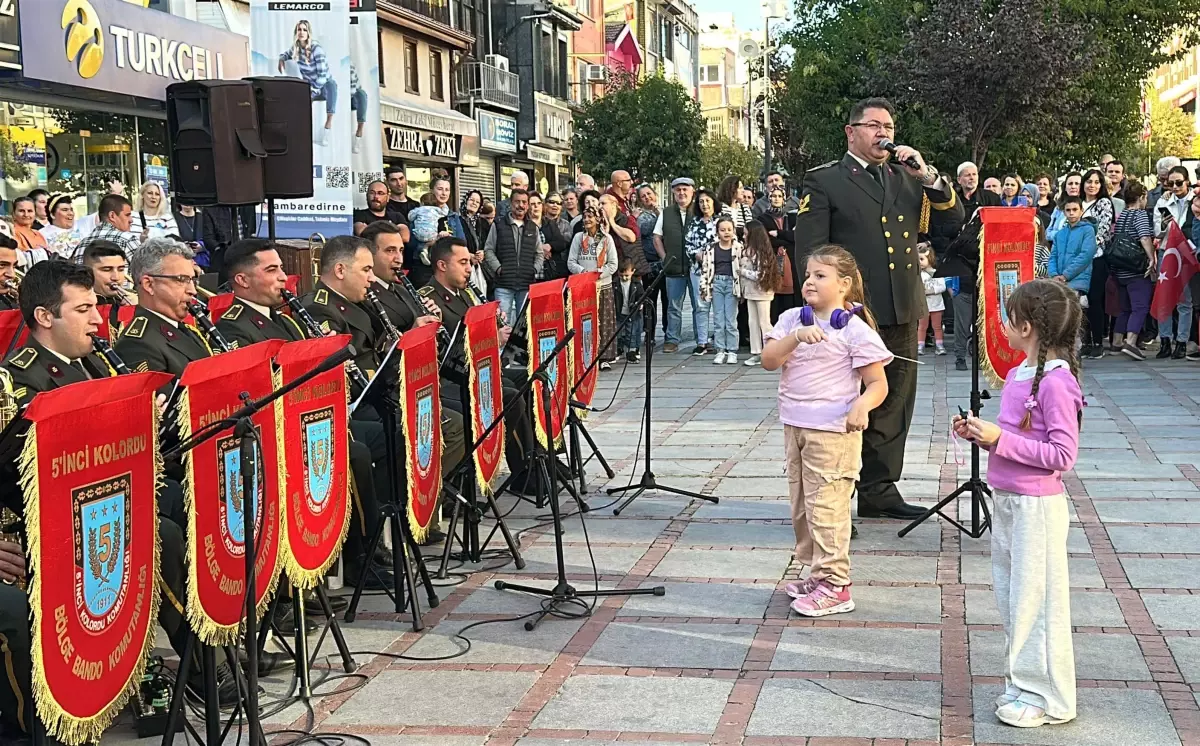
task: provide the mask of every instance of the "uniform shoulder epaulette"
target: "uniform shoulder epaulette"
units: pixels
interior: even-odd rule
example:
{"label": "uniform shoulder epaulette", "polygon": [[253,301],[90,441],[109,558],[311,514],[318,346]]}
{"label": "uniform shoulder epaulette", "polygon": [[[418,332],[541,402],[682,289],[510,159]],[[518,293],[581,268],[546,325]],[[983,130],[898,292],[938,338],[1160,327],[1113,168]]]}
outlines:
{"label": "uniform shoulder epaulette", "polygon": [[424,297],[432,297],[434,293],[434,288],[430,285],[425,285],[418,290],[418,294]]}
{"label": "uniform shoulder epaulette", "polygon": [[31,347],[25,347],[16,355],[12,358],[11,363],[14,367],[24,370],[28,368],[37,358],[37,350]]}
{"label": "uniform shoulder epaulette", "polygon": [[840,162],[838,160],[834,160],[823,164],[806,169],[810,172],[823,169],[831,167],[836,165]]}
{"label": "uniform shoulder epaulette", "polygon": [[236,321],[239,317],[244,308],[244,306],[239,303],[235,303],[227,310],[222,314],[221,318],[231,321]]}
{"label": "uniform shoulder epaulette", "polygon": [[141,338],[144,334],[147,322],[147,317],[143,316],[139,316],[134,319],[124,331],[121,336],[127,336],[133,338]]}
{"label": "uniform shoulder epaulette", "polygon": [[314,298],[314,303],[322,305],[328,305],[328,292],[324,289],[320,289],[315,293]]}

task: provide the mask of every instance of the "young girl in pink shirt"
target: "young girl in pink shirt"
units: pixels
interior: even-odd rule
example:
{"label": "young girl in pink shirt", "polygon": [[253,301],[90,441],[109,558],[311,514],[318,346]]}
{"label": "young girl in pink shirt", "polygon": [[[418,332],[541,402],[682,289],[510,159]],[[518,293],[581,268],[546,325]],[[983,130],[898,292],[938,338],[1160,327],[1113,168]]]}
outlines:
{"label": "young girl in pink shirt", "polygon": [[1061,475],[1072,468],[1077,456],[1083,401],[1078,379],[1079,365],[1074,351],[1082,313],[1077,294],[1061,281],[1041,279],[1020,285],[1006,301],[1005,333],[1013,349],[1025,353],[1026,360],[1006,377],[996,425],[969,414],[968,418],[954,417],[954,432],[989,449],[987,480],[995,491],[991,530],[993,587],[1006,635],[1005,691],[996,701],[996,716],[1002,722],[1020,728],[1067,722],[1076,717],[1076,687],[1071,630],[1067,545],[1069,515]]}
{"label": "young girl in pink shirt", "polygon": [[883,366],[893,359],[875,329],[873,319],[864,306],[863,281],[853,256],[841,247],[829,245],[810,254],[801,293],[808,307],[786,310],[766,337],[761,363],[766,370],[782,369],[779,390],[779,416],[785,427],[785,450],[797,560],[811,566],[808,578],[787,585],[787,593],[795,599],[791,607],[801,615],[813,617],[852,611],[849,552],[851,534],[850,501],[861,466],[862,432],[867,426],[869,413],[885,399],[888,388]]}

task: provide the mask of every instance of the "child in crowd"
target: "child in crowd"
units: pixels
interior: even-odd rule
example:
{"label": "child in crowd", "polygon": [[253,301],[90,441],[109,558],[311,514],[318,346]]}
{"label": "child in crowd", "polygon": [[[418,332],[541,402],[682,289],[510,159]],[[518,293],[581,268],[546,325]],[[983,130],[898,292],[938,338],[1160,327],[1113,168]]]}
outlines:
{"label": "child in crowd", "polygon": [[893,358],[876,331],[873,318],[864,307],[864,283],[853,256],[841,246],[827,245],[810,254],[801,293],[808,307],[786,310],[769,333],[761,361],[765,370],[783,369],[779,386],[779,415],[786,428],[784,436],[793,527],[796,539],[795,558],[811,567],[808,578],[787,585],[793,609],[803,616],[815,617],[852,611],[849,552],[851,535],[850,499],[861,468],[862,432],[867,426],[869,413],[883,402],[888,390],[884,368]]}
{"label": "child in crowd", "polygon": [[618,340],[618,353],[624,352],[627,362],[637,362],[640,358],[639,350],[642,342],[643,322],[640,310],[635,314],[636,318],[626,322],[643,295],[644,289],[640,280],[635,274],[635,264],[632,258],[626,257],[621,261],[619,279],[613,286],[615,305],[617,312],[617,325],[621,331]]}
{"label": "child in crowd", "polygon": [[1067,546],[1069,518],[1061,474],[1071,469],[1076,461],[1083,405],[1075,346],[1083,312],[1076,294],[1059,281],[1034,280],[1018,287],[1007,300],[1007,321],[1004,330],[1012,348],[1025,354],[1026,360],[1007,375],[996,425],[979,419],[972,414],[954,418],[953,431],[989,450],[987,480],[995,491],[991,546],[993,587],[1006,635],[1005,691],[996,701],[996,718],[1015,727],[1029,727],[1066,722],[1076,718],[1076,687],[1071,628]]}
{"label": "child in crowd", "polygon": [[924,286],[927,312],[920,320],[918,328],[918,354],[923,356],[926,343],[927,329],[932,325],[937,355],[946,355],[942,317],[945,309],[944,296],[946,286],[944,278],[935,278],[936,257],[929,244],[923,244],[919,249],[919,267]]}
{"label": "child in crowd", "polygon": [[1081,295],[1086,295],[1090,287],[1092,263],[1096,250],[1096,237],[1095,229],[1091,222],[1083,220],[1083,203],[1079,196],[1067,196],[1061,206],[1066,223],[1055,235],[1047,267],[1047,272],[1051,279],[1064,283]]}
{"label": "child in crowd", "polygon": [[751,355],[745,362],[746,367],[760,365],[765,334],[770,331],[771,307],[775,292],[782,283],[782,268],[765,227],[760,222],[752,221],[746,224],[745,233],[746,240],[740,264],[741,282],[741,294],[747,303]]}
{"label": "child in crowd", "polygon": [[721,215],[716,220],[716,241],[708,244],[700,253],[700,298],[711,305],[713,316],[712,339],[716,352],[714,364],[736,364],[740,341],[737,325],[737,300],[741,293],[740,282],[740,264],[743,248],[736,238],[736,230],[733,219],[727,215]]}

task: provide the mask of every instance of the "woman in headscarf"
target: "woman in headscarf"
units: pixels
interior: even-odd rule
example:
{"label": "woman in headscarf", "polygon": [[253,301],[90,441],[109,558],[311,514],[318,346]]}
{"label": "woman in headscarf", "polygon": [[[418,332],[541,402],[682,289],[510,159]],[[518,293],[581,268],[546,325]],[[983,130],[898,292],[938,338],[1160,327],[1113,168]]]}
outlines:
{"label": "woman in headscarf", "polygon": [[771,190],[768,195],[769,205],[758,219],[767,231],[780,263],[782,276],[773,298],[771,308],[771,318],[773,324],[784,311],[795,306],[794,272],[791,257],[794,247],[794,230],[796,213],[786,213],[786,194],[780,186]]}
{"label": "woman in headscarf", "polygon": [[[612,285],[612,279],[618,267],[618,252],[612,237],[602,229],[605,223],[599,207],[585,207],[580,217],[582,229],[573,236],[567,260],[567,266],[571,274],[594,271],[600,272],[599,291],[599,338],[602,344],[610,340],[615,330],[615,306]],[[607,370],[616,356],[616,346],[611,344],[601,350],[599,355],[601,370]]]}

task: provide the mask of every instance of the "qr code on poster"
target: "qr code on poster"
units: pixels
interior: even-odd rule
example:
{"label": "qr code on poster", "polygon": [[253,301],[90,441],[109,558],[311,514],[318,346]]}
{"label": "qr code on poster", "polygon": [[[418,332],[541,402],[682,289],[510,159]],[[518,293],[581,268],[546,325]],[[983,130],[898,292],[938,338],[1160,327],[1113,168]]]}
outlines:
{"label": "qr code on poster", "polygon": [[350,187],[350,167],[346,166],[340,166],[338,167],[329,167],[326,172],[325,187],[335,189]]}

